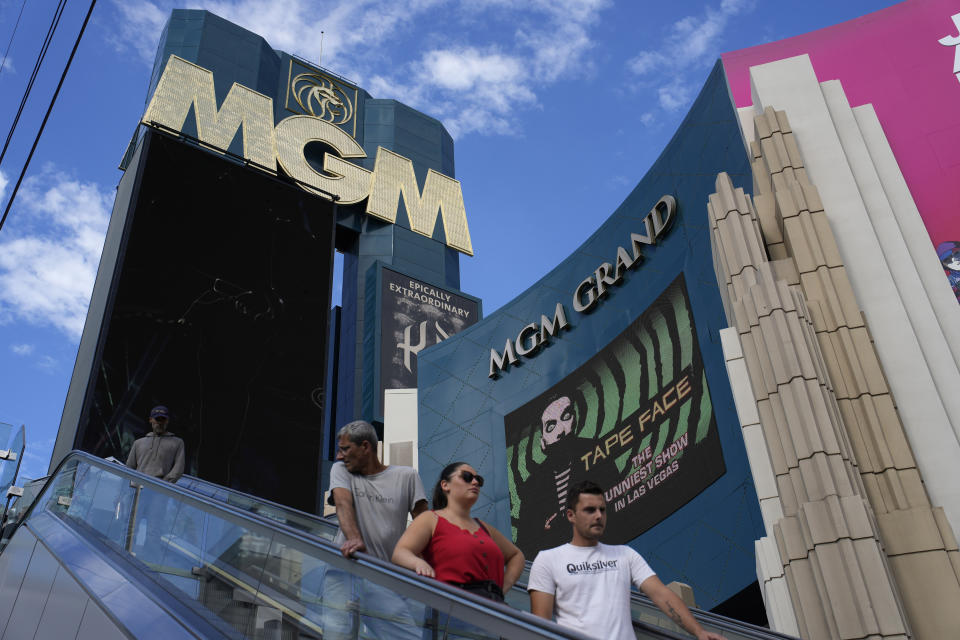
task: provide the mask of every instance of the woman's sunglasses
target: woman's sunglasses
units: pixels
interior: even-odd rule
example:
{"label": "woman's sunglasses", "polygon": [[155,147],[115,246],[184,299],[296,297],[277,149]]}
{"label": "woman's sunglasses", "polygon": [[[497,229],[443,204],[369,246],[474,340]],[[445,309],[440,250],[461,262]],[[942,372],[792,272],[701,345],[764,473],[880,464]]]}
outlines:
{"label": "woman's sunglasses", "polygon": [[484,478],[481,476],[465,470],[460,471],[460,477],[468,484],[472,483],[475,478],[479,487],[482,487],[484,484]]}

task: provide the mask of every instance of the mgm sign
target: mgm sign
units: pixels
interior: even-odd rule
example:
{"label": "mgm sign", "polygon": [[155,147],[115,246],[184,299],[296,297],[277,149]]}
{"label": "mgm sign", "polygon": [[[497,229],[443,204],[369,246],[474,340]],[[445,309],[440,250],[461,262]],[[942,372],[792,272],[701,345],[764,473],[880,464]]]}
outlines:
{"label": "mgm sign", "polygon": [[[292,115],[275,124],[273,99],[235,82],[221,106],[217,109],[212,72],[171,54],[142,120],[144,124],[155,125],[181,132],[191,109],[195,114],[197,139],[217,151],[228,148],[242,126],[242,157],[253,166],[275,175],[279,168],[306,190],[322,197],[335,199],[339,204],[355,204],[366,200],[366,213],[384,222],[395,223],[401,195],[404,201],[412,231],[431,238],[438,213],[442,216],[446,245],[468,255],[474,255],[459,181],[429,169],[421,194],[410,159],[378,146],[373,172],[349,161],[366,158],[367,154],[354,138],[339,127],[314,115]],[[321,172],[307,161],[304,150],[310,142],[323,142],[338,154],[325,153]]]}

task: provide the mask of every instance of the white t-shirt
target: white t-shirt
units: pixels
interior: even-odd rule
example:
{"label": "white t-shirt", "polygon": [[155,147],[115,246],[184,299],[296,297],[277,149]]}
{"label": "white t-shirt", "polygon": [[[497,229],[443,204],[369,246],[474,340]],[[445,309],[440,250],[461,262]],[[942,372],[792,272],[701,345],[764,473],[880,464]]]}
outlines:
{"label": "white t-shirt", "polygon": [[541,551],[533,562],[529,577],[528,590],[535,590],[554,595],[554,611],[557,623],[604,640],[613,639],[634,640],[630,609],[630,582],[638,587],[648,578],[655,575],[644,559],[632,548],[622,545],[611,546],[600,543],[590,547],[575,546],[568,543],[559,547]]}

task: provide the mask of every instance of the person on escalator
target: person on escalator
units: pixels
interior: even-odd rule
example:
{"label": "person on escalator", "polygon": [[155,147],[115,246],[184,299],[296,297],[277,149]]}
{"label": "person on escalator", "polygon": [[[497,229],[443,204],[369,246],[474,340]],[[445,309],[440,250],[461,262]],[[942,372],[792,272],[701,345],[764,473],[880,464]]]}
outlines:
{"label": "person on escalator", "polygon": [[[427,509],[426,495],[418,473],[412,467],[382,464],[377,455],[378,438],[374,426],[368,422],[359,419],[339,429],[337,461],[330,470],[330,488],[340,527],[335,541],[344,556],[351,557],[357,552],[365,552],[389,562],[394,547],[406,528],[409,515],[415,517]],[[379,638],[420,638],[423,607],[369,581],[359,579],[346,572],[330,569],[326,574],[323,594],[324,606],[324,638],[357,638],[363,624]],[[363,613],[364,608],[369,608],[369,616]]]}
{"label": "person on escalator", "polygon": [[[152,431],[134,442],[127,459],[126,466],[147,475],[174,483],[183,475],[185,463],[185,449],[183,440],[169,432],[170,412],[166,406],[159,405],[152,408],[148,419]],[[137,510],[138,519],[132,552],[144,561],[159,561],[164,555],[163,536],[172,533],[176,515],[167,512],[171,502],[164,494],[148,488],[140,492]],[[188,521],[181,521],[180,525],[186,527]]]}
{"label": "person on escalator", "polygon": [[135,441],[127,458],[126,466],[142,473],[174,483],[183,475],[185,460],[184,441],[169,431],[170,413],[166,406],[154,406],[149,415],[151,432]]}
{"label": "person on escalator", "polygon": [[606,527],[606,505],[601,488],[587,479],[573,486],[568,493],[566,517],[572,525],[571,543],[539,552],[532,566],[528,584],[532,613],[549,620],[555,615],[557,623],[604,640],[634,640],[630,606],[630,583],[639,588],[672,620],[699,640],[726,640],[720,635],[703,629],[680,598],[662,583],[639,553],[625,545],[608,545],[598,542]]}
{"label": "person on escalator", "polygon": [[495,528],[470,515],[471,509],[476,502],[484,480],[468,463],[454,462],[443,469],[433,493],[433,510],[417,517],[399,540],[393,553],[393,562],[428,577],[432,577],[495,601],[504,602],[504,592],[511,588],[525,568],[524,557],[520,549]]}

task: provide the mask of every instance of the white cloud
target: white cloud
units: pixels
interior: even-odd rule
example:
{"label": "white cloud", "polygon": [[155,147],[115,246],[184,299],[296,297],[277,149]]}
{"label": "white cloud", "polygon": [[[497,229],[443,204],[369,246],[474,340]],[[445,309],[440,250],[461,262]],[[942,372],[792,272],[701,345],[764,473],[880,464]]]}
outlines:
{"label": "white cloud", "polygon": [[6,71],[12,73],[16,73],[16,70],[14,66],[12,58],[8,57],[2,60],[2,65],[0,65],[0,71]]}
{"label": "white cloud", "polygon": [[496,53],[484,54],[472,48],[459,51],[441,50],[430,51],[425,54],[422,63],[427,79],[443,89],[452,90],[474,90],[488,84],[499,84],[505,82],[515,82],[523,78],[525,73],[519,60]]}
{"label": "white cloud", "polygon": [[632,185],[633,181],[632,179],[620,174],[616,174],[607,179],[607,183],[609,187],[618,190]]}
{"label": "white cloud", "polygon": [[756,0],[721,0],[719,7],[707,6],[700,15],[687,16],[675,22],[670,27],[660,43],[654,48],[641,51],[627,63],[628,69],[642,81],[645,87],[656,86],[660,106],[668,111],[678,110],[688,105],[693,96],[693,86],[680,80],[690,69],[711,64],[719,56],[722,37],[736,15],[751,11],[756,5]]}
{"label": "white cloud", "polygon": [[58,368],[59,362],[54,358],[48,355],[42,355],[36,360],[35,366],[39,369],[47,373],[54,373]]}
{"label": "white cloud", "polygon": [[33,351],[35,346],[28,344],[15,344],[10,347],[12,352],[17,355],[21,356],[25,356],[30,355]]}
{"label": "white cloud", "polygon": [[[271,46],[315,62],[321,57],[321,34],[324,30],[322,65],[360,83],[376,97],[397,99],[441,119],[455,137],[474,131],[499,134],[515,132],[515,110],[537,107],[537,91],[570,76],[586,73],[591,69],[587,54],[594,45],[589,32],[611,0],[334,0],[320,3],[303,0],[213,0],[202,7],[264,37]],[[136,50],[146,63],[153,63],[155,45],[173,4],[167,0],[115,0],[118,14],[117,47]]]}
{"label": "white cloud", "polygon": [[643,75],[655,70],[667,63],[667,57],[658,51],[642,51],[634,58],[628,62],[628,68],[637,75]]}
{"label": "white cloud", "polygon": [[492,133],[510,133],[512,123],[511,114],[518,106],[536,104],[536,94],[526,85],[530,78],[524,64],[520,59],[495,51],[484,52],[474,48],[427,51],[420,62],[416,76],[420,95],[411,96],[420,104],[432,98],[442,120],[454,137],[473,131]]}
{"label": "white cloud", "polygon": [[155,58],[158,40],[169,15],[169,10],[164,10],[148,0],[115,0],[114,7],[120,14],[114,29],[108,30],[108,36],[113,44],[119,48],[131,47],[142,58],[150,64]]}
{"label": "white cloud", "polygon": [[600,12],[610,4],[605,0],[533,0],[528,6],[536,7],[537,13],[534,17],[534,21],[545,20],[545,24],[535,22],[522,31],[534,52],[534,61],[535,71],[538,76],[551,82],[581,65],[585,66],[590,63],[584,56],[593,46],[587,30],[598,21]]}
{"label": "white cloud", "polygon": [[651,112],[644,112],[640,117],[640,122],[646,126],[650,126],[655,123],[656,119],[655,115]]}
{"label": "white cloud", "polygon": [[0,171],[0,202],[4,207],[6,206],[7,188],[9,183],[8,179],[3,171]]}
{"label": "white cloud", "polygon": [[139,53],[145,62],[152,64],[162,29],[174,8],[205,9],[261,36],[273,47],[315,62],[321,58],[321,31],[325,31],[322,48],[322,64],[348,76],[358,68],[354,61],[366,56],[376,55],[381,44],[397,37],[398,32],[416,23],[416,18],[427,10],[448,3],[448,0],[412,0],[389,2],[385,0],[339,0],[320,3],[307,0],[214,0],[202,4],[173,2],[166,0],[113,0],[119,15],[116,45],[121,49],[130,48]]}
{"label": "white cloud", "polygon": [[657,92],[659,104],[666,110],[671,111],[675,111],[680,109],[687,105],[693,96],[693,87],[679,78],[676,78],[669,83],[658,88]]}
{"label": "white cloud", "polygon": [[[443,121],[454,137],[476,132],[503,134],[516,133],[516,110],[537,107],[537,91],[566,77],[579,75],[591,69],[586,54],[594,46],[587,31],[599,19],[599,11],[608,5],[607,0],[566,0],[551,2],[536,0],[522,4],[511,0],[481,0],[467,5],[475,18],[482,15],[482,20],[503,20],[517,25],[512,37],[484,45],[461,45],[427,50],[392,79],[376,76],[370,88],[384,90],[395,89],[402,84],[401,77],[414,78],[413,88],[394,96],[416,107],[430,110]],[[489,32],[498,31],[491,26]]]}
{"label": "white cloud", "polygon": [[751,11],[756,5],[756,0],[722,0],[721,5],[721,10],[731,15]]}
{"label": "white cloud", "polygon": [[18,318],[34,324],[54,326],[75,341],[80,337],[106,231],[113,194],[93,184],[84,184],[46,168],[41,174],[25,181],[10,217],[16,219],[19,235],[9,237],[10,221],[4,231],[9,238],[0,243],[0,319],[9,320]]}

